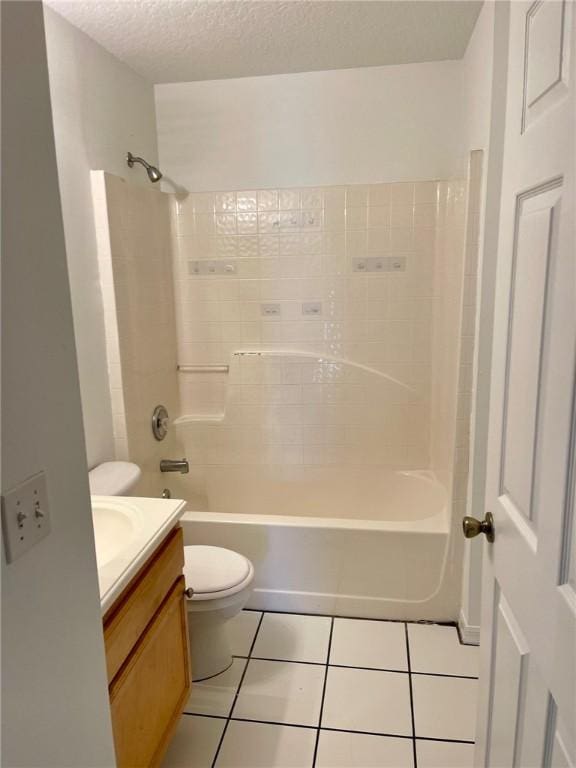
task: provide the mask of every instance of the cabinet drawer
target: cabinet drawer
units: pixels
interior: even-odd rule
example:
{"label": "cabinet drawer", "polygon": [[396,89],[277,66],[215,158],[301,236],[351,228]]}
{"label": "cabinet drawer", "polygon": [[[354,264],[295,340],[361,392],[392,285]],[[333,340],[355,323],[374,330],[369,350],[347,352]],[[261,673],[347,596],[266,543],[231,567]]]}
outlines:
{"label": "cabinet drawer", "polygon": [[183,535],[180,527],[171,532],[150,561],[148,561],[122,593],[104,617],[104,632],[108,677],[109,684],[118,672],[161,604],[175,581],[182,573],[184,562]]}
{"label": "cabinet drawer", "polygon": [[118,768],[148,768],[159,764],[179,718],[190,689],[186,611],[184,596],[185,582],[184,577],[180,577],[169,594],[125,666],[110,687],[110,698],[113,728]]}

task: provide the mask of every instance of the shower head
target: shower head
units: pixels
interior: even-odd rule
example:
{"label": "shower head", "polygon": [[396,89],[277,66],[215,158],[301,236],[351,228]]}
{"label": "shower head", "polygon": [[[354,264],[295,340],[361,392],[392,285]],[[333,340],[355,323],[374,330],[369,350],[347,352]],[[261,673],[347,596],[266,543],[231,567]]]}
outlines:
{"label": "shower head", "polygon": [[153,183],[157,182],[162,178],[162,174],[159,169],[151,165],[142,158],[134,156],[128,151],[126,161],[127,159],[127,164],[131,169],[135,163],[139,163],[145,167],[149,180]]}

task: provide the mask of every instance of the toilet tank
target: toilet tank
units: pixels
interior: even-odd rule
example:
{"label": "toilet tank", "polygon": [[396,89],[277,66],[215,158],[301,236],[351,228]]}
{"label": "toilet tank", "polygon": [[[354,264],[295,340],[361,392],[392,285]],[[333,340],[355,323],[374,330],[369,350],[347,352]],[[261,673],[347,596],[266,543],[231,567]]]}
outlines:
{"label": "toilet tank", "polygon": [[97,466],[89,472],[90,495],[123,496],[129,496],[135,487],[142,474],[140,469],[135,463],[120,461],[115,461],[111,462],[105,462]]}

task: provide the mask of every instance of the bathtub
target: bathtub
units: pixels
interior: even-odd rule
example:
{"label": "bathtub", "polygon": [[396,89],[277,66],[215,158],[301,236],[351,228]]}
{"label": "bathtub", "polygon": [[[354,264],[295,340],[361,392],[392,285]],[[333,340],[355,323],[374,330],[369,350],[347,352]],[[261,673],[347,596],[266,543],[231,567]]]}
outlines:
{"label": "bathtub", "polygon": [[253,609],[287,611],[380,619],[429,620],[455,620],[458,600],[453,579],[447,578],[450,532],[446,489],[431,471],[385,471],[378,467],[346,468],[345,473],[336,467],[279,468],[265,476],[255,467],[209,467],[206,479],[208,510],[187,510],[182,521],[186,544],[210,544],[231,548],[244,554],[255,564],[255,586],[249,605]]}

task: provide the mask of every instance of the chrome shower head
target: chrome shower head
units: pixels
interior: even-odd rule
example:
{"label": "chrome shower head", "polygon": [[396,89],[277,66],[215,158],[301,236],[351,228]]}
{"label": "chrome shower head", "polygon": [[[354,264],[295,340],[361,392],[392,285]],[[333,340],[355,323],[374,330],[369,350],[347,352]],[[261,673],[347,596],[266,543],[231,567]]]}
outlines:
{"label": "chrome shower head", "polygon": [[135,163],[139,163],[145,167],[149,180],[153,183],[157,182],[162,178],[162,174],[159,169],[153,166],[148,163],[144,159],[139,157],[133,156],[131,152],[128,151],[126,161],[127,159],[127,164],[131,169]]}
{"label": "chrome shower head", "polygon": [[153,166],[147,167],[147,173],[149,178],[152,183],[154,183],[158,181],[162,178],[162,174],[159,169]]}

